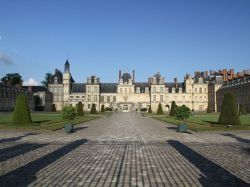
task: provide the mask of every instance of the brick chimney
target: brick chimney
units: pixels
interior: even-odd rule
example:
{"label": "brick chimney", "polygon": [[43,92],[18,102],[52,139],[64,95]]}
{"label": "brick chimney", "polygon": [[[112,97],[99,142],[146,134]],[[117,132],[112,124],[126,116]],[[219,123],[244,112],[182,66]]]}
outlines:
{"label": "brick chimney", "polygon": [[227,70],[225,69],[224,68],[222,72],[223,76],[223,81],[227,81],[228,80],[227,77]]}
{"label": "brick chimney", "polygon": [[177,78],[174,78],[174,80],[175,88],[179,87],[176,85],[178,85]]}

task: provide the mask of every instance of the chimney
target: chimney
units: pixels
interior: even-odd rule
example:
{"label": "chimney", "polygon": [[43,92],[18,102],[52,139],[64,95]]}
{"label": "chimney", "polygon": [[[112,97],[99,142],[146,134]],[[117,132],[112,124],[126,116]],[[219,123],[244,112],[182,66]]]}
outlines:
{"label": "chimney", "polygon": [[176,87],[177,89],[177,85],[178,81],[177,83],[177,78],[174,78],[175,89]]}
{"label": "chimney", "polygon": [[135,80],[135,70],[133,70],[133,76],[132,74],[133,78],[132,76],[133,82],[134,84]]}
{"label": "chimney", "polygon": [[205,78],[208,78],[208,71],[205,71]]}
{"label": "chimney", "polygon": [[227,70],[225,69],[223,69],[223,81],[227,81]]}
{"label": "chimney", "polygon": [[32,86],[28,86],[28,93],[32,93]]}
{"label": "chimney", "polygon": [[119,79],[121,79],[121,73],[122,73],[120,69],[119,71]]}

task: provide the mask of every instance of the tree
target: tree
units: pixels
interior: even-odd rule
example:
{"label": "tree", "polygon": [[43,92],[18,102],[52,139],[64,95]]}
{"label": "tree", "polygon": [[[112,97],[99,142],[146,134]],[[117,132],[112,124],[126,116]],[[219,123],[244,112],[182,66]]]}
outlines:
{"label": "tree", "polygon": [[83,105],[81,101],[79,101],[77,105],[77,114],[80,116],[84,116]]}
{"label": "tree", "polygon": [[161,103],[159,103],[157,111],[157,115],[162,115],[163,113],[163,111]]}
{"label": "tree", "polygon": [[240,104],[239,113],[239,115],[246,115],[247,114],[245,106],[242,104]]}
{"label": "tree", "polygon": [[51,109],[52,112],[56,112],[56,108],[55,104],[52,104]]}
{"label": "tree", "polygon": [[208,103],[207,112],[207,113],[211,113],[212,112],[211,109],[210,103]]}
{"label": "tree", "polygon": [[19,84],[22,84],[23,81],[21,75],[20,77],[19,73],[9,73],[7,74],[0,80],[6,84],[10,84],[12,86]]}
{"label": "tree", "polygon": [[70,106],[65,106],[64,108],[63,106],[62,114],[62,118],[63,120],[68,122],[71,123],[75,118],[77,114],[74,107]]}
{"label": "tree", "polygon": [[48,84],[49,84],[51,79],[53,75],[50,73],[46,73],[45,76],[44,81],[41,82],[41,83],[44,87],[48,88]]}
{"label": "tree", "polygon": [[237,109],[236,100],[234,94],[232,92],[228,92],[224,94],[221,110],[220,116],[218,121],[220,124],[231,125],[239,125],[241,124],[240,121]]}
{"label": "tree", "polygon": [[102,113],[106,111],[105,110],[104,105],[101,106],[101,111]]}
{"label": "tree", "polygon": [[175,107],[175,116],[178,120],[182,120],[187,119],[190,117],[191,113],[190,109],[186,106],[184,105],[180,106]]}
{"label": "tree", "polygon": [[172,101],[171,105],[171,109],[169,115],[170,116],[174,117],[175,115],[175,109],[177,106],[175,102],[176,101]]}
{"label": "tree", "polygon": [[97,104],[92,104],[90,112],[90,114],[97,114],[96,105]]}
{"label": "tree", "polygon": [[151,105],[149,105],[148,113],[152,113]]}
{"label": "tree", "polygon": [[147,112],[147,108],[143,108],[142,107],[141,112]]}
{"label": "tree", "polygon": [[15,102],[15,107],[12,122],[14,124],[27,124],[32,123],[28,102],[27,96],[23,94],[17,96],[16,103]]}

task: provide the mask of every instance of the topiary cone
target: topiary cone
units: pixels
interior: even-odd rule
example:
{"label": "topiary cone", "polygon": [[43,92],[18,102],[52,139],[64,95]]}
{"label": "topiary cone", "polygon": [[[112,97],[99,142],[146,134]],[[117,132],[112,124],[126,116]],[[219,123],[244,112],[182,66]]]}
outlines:
{"label": "topiary cone", "polygon": [[29,109],[27,96],[23,94],[22,94],[18,96],[17,95],[16,104],[15,102],[15,107],[12,122],[14,124],[27,124],[32,123],[32,122]]}

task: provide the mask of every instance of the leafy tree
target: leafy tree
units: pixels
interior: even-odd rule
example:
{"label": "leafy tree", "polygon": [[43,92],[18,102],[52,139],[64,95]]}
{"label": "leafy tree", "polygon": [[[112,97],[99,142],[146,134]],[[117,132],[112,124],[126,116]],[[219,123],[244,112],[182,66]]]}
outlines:
{"label": "leafy tree", "polygon": [[245,106],[242,104],[240,104],[239,108],[240,106],[239,111],[239,115],[246,115],[247,114]]}
{"label": "leafy tree", "polygon": [[182,120],[187,119],[190,117],[191,113],[190,109],[186,106],[184,105],[180,106],[175,107],[175,116],[178,120]]}
{"label": "leafy tree", "polygon": [[171,109],[169,115],[170,116],[174,117],[175,115],[175,109],[177,106],[175,102],[176,101],[172,101],[171,105]]}
{"label": "leafy tree", "polygon": [[90,112],[90,114],[97,114],[96,105],[97,104],[92,104]]}
{"label": "leafy tree", "polygon": [[80,116],[84,116],[83,105],[81,101],[79,101],[77,105],[77,114]]}
{"label": "leafy tree", "polygon": [[149,105],[148,113],[152,113],[151,105]]}
{"label": "leafy tree", "polygon": [[12,86],[19,84],[22,84],[23,81],[21,75],[18,74],[20,73],[9,73],[7,74],[0,80],[6,84],[8,83]]}
{"label": "leafy tree", "polygon": [[163,111],[161,103],[159,103],[157,111],[157,115],[162,115],[163,113]]}
{"label": "leafy tree", "polygon": [[48,85],[53,75],[50,73],[46,73],[45,76],[44,81],[41,82],[41,83],[44,87],[48,88]]}
{"label": "leafy tree", "polygon": [[28,102],[27,96],[23,94],[17,96],[16,103],[15,102],[15,107],[12,122],[14,124],[27,124],[32,123]]}
{"label": "leafy tree", "polygon": [[52,112],[56,112],[56,108],[55,104],[52,104],[51,109]]}
{"label": "leafy tree", "polygon": [[101,111],[102,113],[106,111],[105,110],[104,105],[101,106]]}
{"label": "leafy tree", "polygon": [[219,118],[219,122],[220,124],[231,125],[239,125],[241,124],[240,121],[237,109],[236,100],[236,99],[233,93],[232,92],[228,92],[224,94],[221,110],[220,116]]}
{"label": "leafy tree", "polygon": [[74,107],[70,106],[65,106],[64,108],[63,106],[62,114],[62,118],[63,120],[68,122],[71,123],[75,118],[77,114]]}

